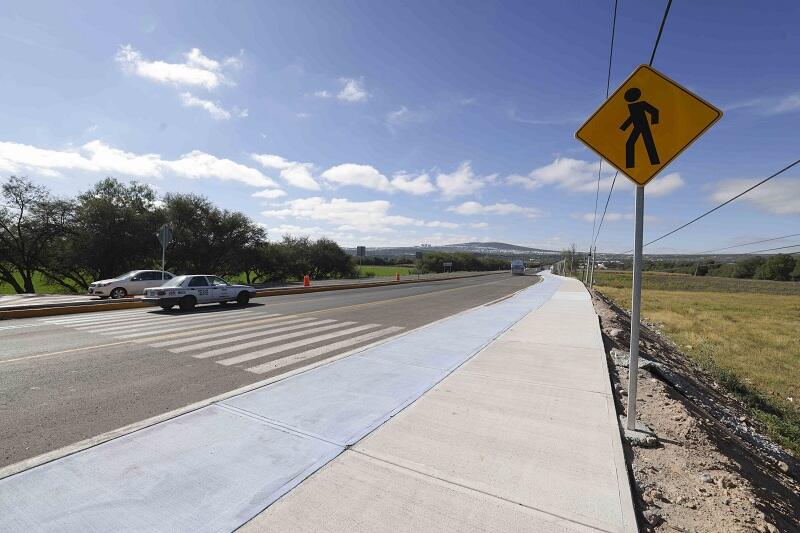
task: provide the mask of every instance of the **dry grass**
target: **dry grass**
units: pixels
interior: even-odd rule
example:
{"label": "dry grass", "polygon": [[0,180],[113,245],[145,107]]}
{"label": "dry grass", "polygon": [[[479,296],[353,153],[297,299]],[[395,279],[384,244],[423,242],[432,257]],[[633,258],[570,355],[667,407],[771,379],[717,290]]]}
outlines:
{"label": "dry grass", "polygon": [[[692,290],[653,288],[666,285],[657,277],[648,283],[645,277],[642,300],[642,315],[648,321],[662,324],[663,331],[681,350],[714,374],[720,382],[752,407],[757,417],[767,424],[773,436],[789,448],[800,451],[800,325],[800,293],[795,293],[791,284],[782,284],[789,294],[779,294],[771,284],[761,285],[765,292],[759,293],[750,286],[750,292],[719,291],[725,286],[716,282],[719,278],[693,278]],[[626,280],[619,274],[601,273],[597,280],[597,289],[624,307],[630,308],[630,277]],[[711,279],[706,291],[701,291],[698,280]]]}

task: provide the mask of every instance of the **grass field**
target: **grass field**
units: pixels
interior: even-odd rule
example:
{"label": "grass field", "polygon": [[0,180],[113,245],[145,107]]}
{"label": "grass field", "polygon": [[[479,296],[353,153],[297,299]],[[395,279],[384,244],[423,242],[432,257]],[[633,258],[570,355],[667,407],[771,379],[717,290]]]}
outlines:
{"label": "grass field", "polygon": [[[770,428],[771,435],[785,446],[800,454],[800,318],[800,284],[796,283],[704,277],[649,272],[643,277],[642,314],[646,320],[662,324],[664,333],[684,352],[712,373],[719,382],[753,408],[756,416]],[[599,272],[596,276],[596,288],[628,310],[631,300],[631,279],[629,273]]]}
{"label": "grass field", "polygon": [[397,272],[401,275],[406,275],[412,273],[414,269],[413,267],[405,266],[381,266],[363,265],[358,267],[361,276],[366,276],[371,274],[377,277],[383,277],[394,276]]}
{"label": "grass field", "polygon": [[[60,285],[48,283],[41,274],[37,273],[33,276],[34,286],[37,293],[60,294],[71,294],[68,290]],[[16,294],[16,292],[12,286],[8,284],[0,282],[0,295],[5,294]]]}

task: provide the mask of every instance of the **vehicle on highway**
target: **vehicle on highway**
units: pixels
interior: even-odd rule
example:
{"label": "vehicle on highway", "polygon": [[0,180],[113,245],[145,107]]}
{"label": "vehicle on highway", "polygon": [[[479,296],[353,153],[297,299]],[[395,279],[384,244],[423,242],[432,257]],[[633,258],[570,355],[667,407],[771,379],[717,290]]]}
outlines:
{"label": "vehicle on highway", "polygon": [[511,273],[514,275],[525,275],[525,266],[523,260],[512,260],[511,263]]}
{"label": "vehicle on highway", "polygon": [[117,299],[139,294],[143,294],[146,288],[158,286],[164,282],[173,279],[175,275],[167,271],[153,270],[134,270],[113,278],[96,281],[90,284],[87,291],[89,295],[98,296],[103,299],[108,298]]}
{"label": "vehicle on highway", "polygon": [[197,304],[218,303],[224,305],[232,301],[242,306],[247,305],[250,299],[256,295],[256,291],[252,286],[231,284],[218,276],[210,275],[184,275],[175,277],[158,287],[145,289],[143,301],[151,305],[158,306],[166,310],[178,305],[181,310],[188,311],[194,308]]}

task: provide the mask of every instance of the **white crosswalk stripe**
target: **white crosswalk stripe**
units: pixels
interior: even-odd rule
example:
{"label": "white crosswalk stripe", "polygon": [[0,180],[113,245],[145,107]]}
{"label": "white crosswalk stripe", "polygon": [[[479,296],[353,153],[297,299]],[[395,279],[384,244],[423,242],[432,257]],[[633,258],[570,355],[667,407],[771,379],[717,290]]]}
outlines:
{"label": "white crosswalk stripe", "polygon": [[[236,325],[247,326],[232,330],[225,328],[225,334],[230,335],[254,331],[260,331],[267,327],[280,326],[290,322],[294,324],[317,320],[312,317],[298,317],[295,315],[286,315],[268,319],[243,322],[238,322]],[[196,342],[218,337],[222,328],[207,328],[212,332],[200,335],[197,335],[194,331],[188,332],[178,333],[171,335],[169,340],[158,342],[153,342],[146,339],[141,341],[147,342],[154,347],[165,347],[183,344],[191,344]]]}
{"label": "white crosswalk stripe", "polygon": [[164,313],[150,309],[124,310],[42,319],[35,325],[67,328],[89,335],[101,335],[165,350],[165,356],[188,356],[196,359],[207,360],[225,367],[235,367],[255,374],[280,373],[340,354],[345,351],[380,342],[404,330],[404,327],[368,324],[302,315],[286,315],[258,312],[253,309],[231,309],[181,314]]}
{"label": "white crosswalk stripe", "polygon": [[93,333],[112,333],[125,330],[129,331],[135,328],[146,327],[152,325],[160,327],[177,324],[183,322],[190,322],[194,324],[230,318],[241,315],[251,313],[251,311],[242,310],[242,311],[219,313],[208,313],[193,315],[185,315],[173,317],[158,317],[135,320],[126,320],[121,323],[116,323],[109,325],[102,324],[89,326],[85,325],[77,326],[76,329]]}
{"label": "white crosswalk stripe", "polygon": [[304,346],[347,335],[368,329],[379,327],[379,324],[367,324],[343,330],[335,331],[331,333],[316,336],[269,348],[248,353],[231,358],[217,361],[219,363],[225,365],[231,365],[271,355]]}
{"label": "white crosswalk stripe", "polygon": [[[194,355],[195,358],[208,358],[257,347],[267,344],[272,344],[286,340],[310,335],[308,331],[299,331],[301,332],[288,333],[265,339],[241,344],[237,344],[230,346],[209,351]],[[313,332],[326,331],[354,324],[356,322],[340,322],[321,326],[314,329]]]}
{"label": "white crosswalk stripe", "polygon": [[285,357],[252,367],[246,369],[247,371],[259,374],[270,372],[330,353],[342,350],[378,338],[387,336],[393,333],[397,333],[405,328],[394,326],[354,337]]}
{"label": "white crosswalk stripe", "polygon": [[[272,328],[268,327],[262,328],[258,331],[235,336],[229,336],[231,332],[226,332],[225,337],[221,338],[217,335],[215,340],[197,343],[186,346],[170,349],[172,353],[180,353],[188,351],[193,351],[223,345],[274,334],[328,324],[332,323],[337,321],[331,319],[325,319],[316,321],[296,323],[289,325],[279,324],[284,327],[278,327]],[[287,336],[270,337],[275,342],[288,338],[292,338],[293,335],[301,335],[307,334],[305,331]],[[258,341],[257,345],[264,341]]]}

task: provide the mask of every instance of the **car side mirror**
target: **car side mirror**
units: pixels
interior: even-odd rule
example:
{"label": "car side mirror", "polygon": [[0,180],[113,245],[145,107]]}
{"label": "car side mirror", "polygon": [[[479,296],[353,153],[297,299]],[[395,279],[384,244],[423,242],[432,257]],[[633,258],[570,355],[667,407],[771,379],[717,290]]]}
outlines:
{"label": "car side mirror", "polygon": [[141,278],[137,276],[130,278],[130,281],[141,281]]}

